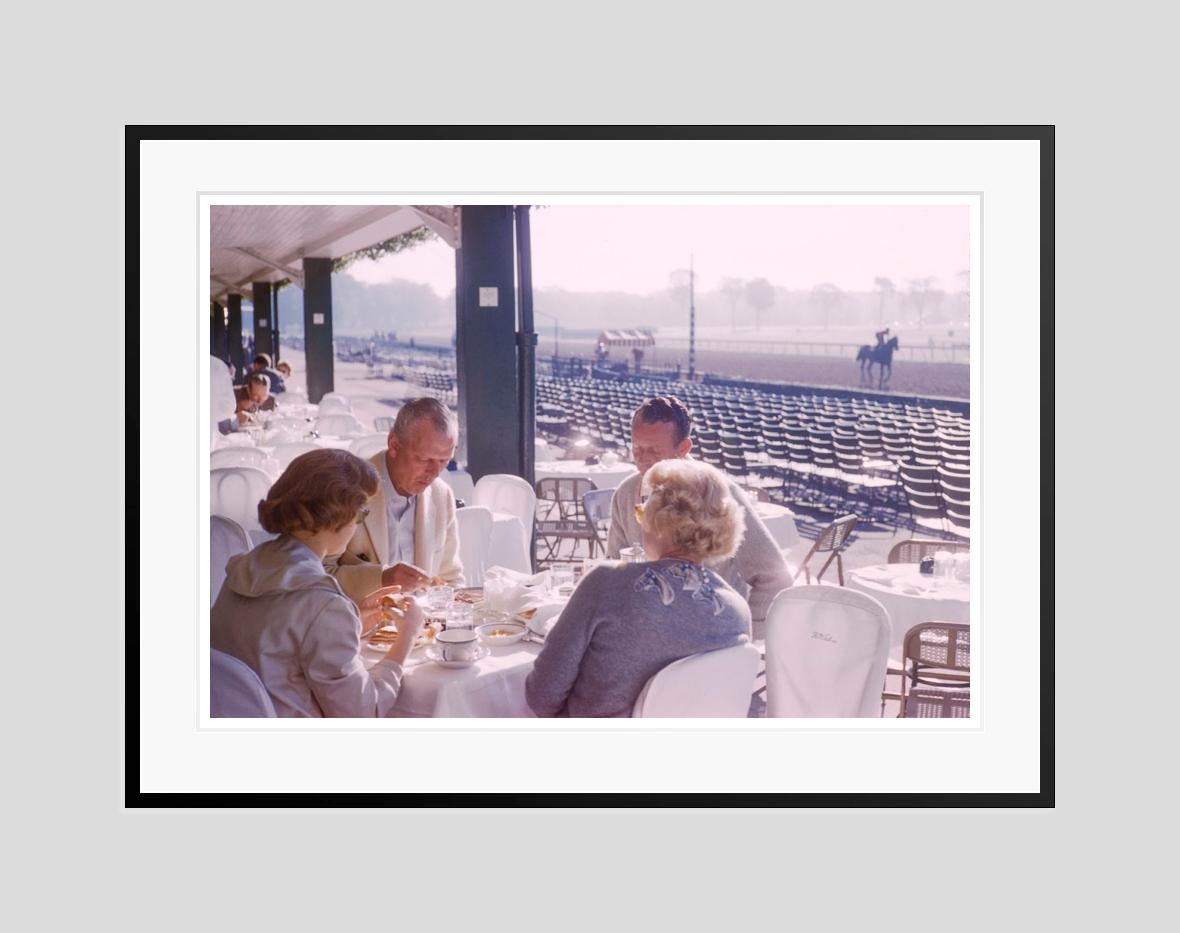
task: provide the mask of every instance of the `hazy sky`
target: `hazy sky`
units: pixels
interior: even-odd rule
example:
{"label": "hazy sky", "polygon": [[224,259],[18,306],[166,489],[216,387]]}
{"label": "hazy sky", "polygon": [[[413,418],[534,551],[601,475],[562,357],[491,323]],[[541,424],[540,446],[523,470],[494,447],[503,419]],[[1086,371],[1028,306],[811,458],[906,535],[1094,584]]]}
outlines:
{"label": "hazy sky", "polygon": [[[671,271],[687,267],[692,252],[700,290],[715,290],[726,275],[744,279],[764,277],[779,286],[805,290],[827,281],[845,290],[872,290],[874,277],[885,276],[901,289],[909,279],[934,275],[937,287],[956,292],[962,285],[957,273],[969,267],[969,207],[961,206],[829,205],[624,207],[560,206],[534,209],[531,219],[534,287],[583,291],[617,291],[644,293],[667,289]],[[347,272],[364,283],[378,283],[398,278],[427,283],[442,297],[454,289],[454,252],[439,240],[377,262],[358,261]]]}

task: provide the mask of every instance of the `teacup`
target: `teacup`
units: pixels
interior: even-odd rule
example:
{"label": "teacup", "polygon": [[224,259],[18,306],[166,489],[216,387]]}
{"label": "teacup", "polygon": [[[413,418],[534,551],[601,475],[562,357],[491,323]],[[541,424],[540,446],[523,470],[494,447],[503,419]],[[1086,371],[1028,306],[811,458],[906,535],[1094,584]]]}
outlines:
{"label": "teacup", "polygon": [[469,661],[474,659],[478,651],[478,635],[470,629],[448,629],[438,633],[435,638],[435,643],[442,659],[448,661]]}
{"label": "teacup", "polygon": [[620,551],[620,557],[625,562],[645,562],[647,559],[644,548],[640,546],[623,547]]}

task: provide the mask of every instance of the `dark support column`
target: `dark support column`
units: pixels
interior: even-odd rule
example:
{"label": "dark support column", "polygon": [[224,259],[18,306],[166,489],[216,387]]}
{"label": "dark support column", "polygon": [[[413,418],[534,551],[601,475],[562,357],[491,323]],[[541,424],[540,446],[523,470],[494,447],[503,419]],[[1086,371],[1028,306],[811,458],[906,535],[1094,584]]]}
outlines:
{"label": "dark support column", "polygon": [[264,353],[271,355],[273,364],[273,339],[272,298],[273,289],[270,282],[253,282],[252,286],[253,290],[253,317],[255,354]]}
{"label": "dark support column", "polygon": [[227,333],[224,308],[219,302],[213,301],[211,305],[211,318],[210,333],[211,347],[210,351],[211,355],[229,363],[227,340]]}
{"label": "dark support column", "polygon": [[456,254],[457,365],[460,429],[466,442],[468,468],[474,480],[491,473],[523,474],[517,424],[519,406],[516,355],[513,225],[513,209],[509,206],[463,206],[462,211],[462,243]]}
{"label": "dark support column", "polygon": [[272,341],[272,363],[277,364],[280,358],[280,328],[278,302],[279,289],[277,283],[272,289],[272,308],[271,319]]}
{"label": "dark support column", "polygon": [[529,219],[529,206],[517,206],[515,210],[518,299],[520,311],[517,336],[518,358],[518,430],[522,475],[529,483],[535,485],[535,417],[536,385],[535,350],[539,339],[534,329],[531,271],[531,245]]}
{"label": "dark support column", "polygon": [[234,370],[234,384],[244,383],[245,373],[244,357],[242,337],[241,295],[234,293],[227,296],[228,319],[227,326],[227,340],[229,355],[229,362],[233,364]]}
{"label": "dark support column", "polygon": [[303,301],[304,307],[305,363],[309,401],[316,405],[325,394],[334,391],[334,373],[331,276],[332,259],[328,258],[304,258],[302,262],[304,277]]}

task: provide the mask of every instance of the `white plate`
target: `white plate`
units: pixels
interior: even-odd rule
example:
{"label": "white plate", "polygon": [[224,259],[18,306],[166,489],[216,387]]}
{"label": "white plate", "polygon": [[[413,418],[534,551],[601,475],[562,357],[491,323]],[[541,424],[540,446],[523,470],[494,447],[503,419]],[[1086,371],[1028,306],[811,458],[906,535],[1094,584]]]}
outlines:
{"label": "white plate", "polygon": [[469,660],[444,660],[440,650],[436,644],[429,645],[425,650],[425,654],[428,659],[441,667],[452,668],[468,668],[489,654],[490,650],[484,645],[477,643],[475,655]]}

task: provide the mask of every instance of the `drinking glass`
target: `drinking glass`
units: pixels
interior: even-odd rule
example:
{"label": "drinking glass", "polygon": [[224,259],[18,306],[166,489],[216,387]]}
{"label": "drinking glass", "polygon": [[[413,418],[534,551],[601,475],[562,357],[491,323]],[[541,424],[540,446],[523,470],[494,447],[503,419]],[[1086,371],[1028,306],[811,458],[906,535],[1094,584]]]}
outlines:
{"label": "drinking glass", "polygon": [[550,582],[554,595],[567,599],[572,593],[574,588],[574,568],[572,564],[566,563],[555,563],[550,566]]}
{"label": "drinking glass", "polygon": [[446,611],[446,626],[447,630],[456,629],[472,629],[474,624],[473,617],[473,608],[470,603],[460,601],[452,603]]}
{"label": "drinking glass", "polygon": [[449,618],[450,612],[454,599],[454,588],[448,585],[441,585],[428,588],[424,595],[425,614],[428,621],[446,623]]}

